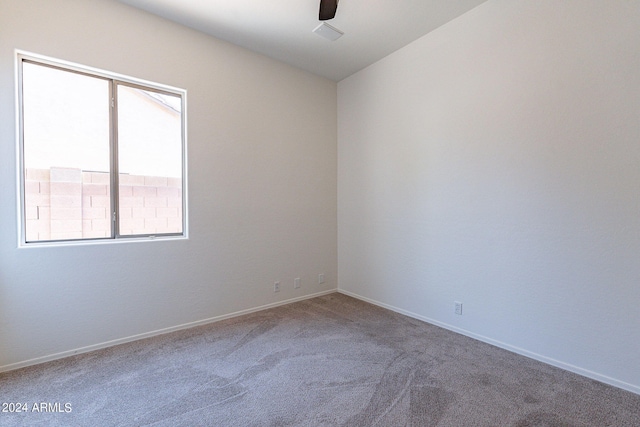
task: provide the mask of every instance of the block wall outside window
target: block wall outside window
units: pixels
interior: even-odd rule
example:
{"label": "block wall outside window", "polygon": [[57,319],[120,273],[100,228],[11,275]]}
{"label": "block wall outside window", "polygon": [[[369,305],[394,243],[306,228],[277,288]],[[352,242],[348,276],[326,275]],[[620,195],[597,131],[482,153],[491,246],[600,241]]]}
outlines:
{"label": "block wall outside window", "polygon": [[[111,234],[111,222],[109,189],[110,183],[108,173],[83,171],[71,168],[52,168],[48,169],[27,169],[25,175],[25,210],[27,241],[58,240],[67,240],[87,238],[108,238]],[[147,235],[182,232],[182,181],[178,178],[120,174],[120,228],[122,234],[133,235]]]}

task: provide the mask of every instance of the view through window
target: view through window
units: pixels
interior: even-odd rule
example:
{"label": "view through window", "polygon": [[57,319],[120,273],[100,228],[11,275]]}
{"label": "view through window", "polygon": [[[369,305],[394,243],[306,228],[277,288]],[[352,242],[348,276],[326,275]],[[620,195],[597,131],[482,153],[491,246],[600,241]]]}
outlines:
{"label": "view through window", "polygon": [[184,235],[184,93],[123,80],[77,68],[68,68],[59,64],[21,58],[21,140],[23,192],[22,202],[24,242],[105,239],[139,236]]}

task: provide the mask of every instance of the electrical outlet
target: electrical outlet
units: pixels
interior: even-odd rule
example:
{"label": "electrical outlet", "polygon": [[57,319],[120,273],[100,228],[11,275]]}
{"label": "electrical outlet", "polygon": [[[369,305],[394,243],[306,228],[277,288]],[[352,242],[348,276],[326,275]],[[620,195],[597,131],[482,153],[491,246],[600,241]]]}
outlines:
{"label": "electrical outlet", "polygon": [[297,289],[301,287],[301,279],[299,278],[295,278],[294,281],[294,289]]}
{"label": "electrical outlet", "polygon": [[275,282],[274,283],[274,287],[273,291],[275,292],[279,292],[280,290],[280,283],[281,282],[277,281]]}
{"label": "electrical outlet", "polygon": [[455,314],[458,315],[462,315],[462,303],[457,301],[454,302],[455,306]]}
{"label": "electrical outlet", "polygon": [[325,283],[325,275],[323,274],[319,274],[318,277],[318,284],[322,284]]}

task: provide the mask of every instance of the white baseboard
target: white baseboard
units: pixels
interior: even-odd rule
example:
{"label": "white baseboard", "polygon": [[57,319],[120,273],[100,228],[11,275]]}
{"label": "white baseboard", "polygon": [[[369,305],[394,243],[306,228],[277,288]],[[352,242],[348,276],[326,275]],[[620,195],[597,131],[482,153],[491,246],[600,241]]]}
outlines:
{"label": "white baseboard", "polygon": [[14,363],[8,365],[0,366],[0,373],[64,358],[75,355],[89,352],[125,343],[160,335],[197,326],[213,323],[227,319],[272,308],[337,292],[337,288],[332,290],[320,292],[264,305],[227,314],[171,327],[135,335],[92,345],[58,353],[35,358],[20,362]]}
{"label": "white baseboard", "polygon": [[467,330],[445,323],[387,304],[344,290],[338,288],[337,292],[390,310],[443,328],[478,340],[512,352],[580,375],[640,395],[640,386],[632,384],[573,365],[533,352],[484,336],[476,334]]}

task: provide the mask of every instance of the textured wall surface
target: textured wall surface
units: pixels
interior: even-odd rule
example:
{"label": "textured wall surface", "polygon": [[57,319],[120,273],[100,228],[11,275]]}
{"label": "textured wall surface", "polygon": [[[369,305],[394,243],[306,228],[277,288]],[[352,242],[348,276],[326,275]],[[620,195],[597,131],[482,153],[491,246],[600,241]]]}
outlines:
{"label": "textured wall surface", "polygon": [[[336,83],[323,79],[110,0],[4,0],[0,1],[0,239],[0,370],[11,368],[161,330],[335,289],[337,284],[336,225]],[[18,248],[15,77],[15,50],[18,49],[187,90],[188,202],[189,239]],[[281,280],[281,292],[273,293],[273,283]],[[293,287],[295,277],[302,278],[299,290]],[[318,274],[325,274],[326,282],[318,285]]]}
{"label": "textured wall surface", "polygon": [[[638,1],[561,0],[491,0],[338,84],[339,288],[555,364],[640,392],[640,309],[640,190],[640,9]],[[454,301],[463,302],[463,316],[454,315]]]}

